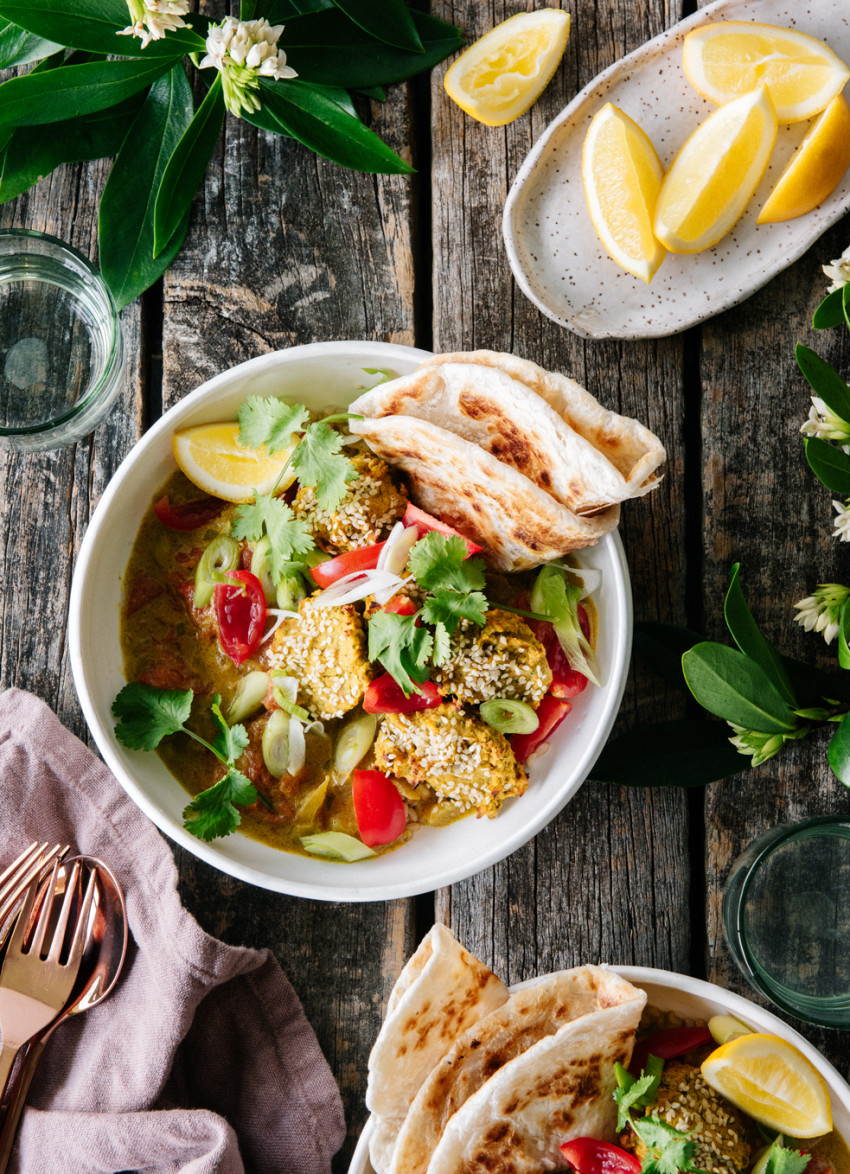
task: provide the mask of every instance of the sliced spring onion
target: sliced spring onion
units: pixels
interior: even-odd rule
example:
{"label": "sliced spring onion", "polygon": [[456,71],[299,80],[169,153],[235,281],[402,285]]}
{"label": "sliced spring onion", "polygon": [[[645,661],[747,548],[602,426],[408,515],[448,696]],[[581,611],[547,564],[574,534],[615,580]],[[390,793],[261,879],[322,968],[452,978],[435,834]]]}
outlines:
{"label": "sliced spring onion", "polygon": [[289,716],[289,750],[288,773],[295,776],[303,769],[306,759],[306,749],[305,728],[301,721],[295,716]]}
{"label": "sliced spring onion", "polygon": [[515,699],[499,698],[483,702],[480,706],[480,713],[483,720],[494,729],[505,734],[529,734],[539,727],[539,719],[533,708],[525,702]]}
{"label": "sliced spring onion", "polygon": [[269,675],[260,669],[249,673],[240,679],[233,697],[224,715],[229,725],[241,722],[258,710],[262,704],[269,687]]}
{"label": "sliced spring onion", "polygon": [[290,748],[290,725],[293,719],[283,710],[275,710],[271,714],[263,732],[261,747],[264,763],[270,774],[278,779],[289,772]]}
{"label": "sliced spring onion", "polygon": [[267,608],[266,614],[267,618],[271,617],[273,621],[272,625],[264,634],[260,642],[261,644],[265,643],[272,638],[280,625],[288,618],[299,618],[299,613],[295,611],[278,608]]}
{"label": "sliced spring onion", "polygon": [[549,617],[570,667],[583,674],[595,685],[601,686],[600,671],[593,648],[583,634],[577,612],[581,588],[566,580],[563,568],[552,565],[548,565],[541,568],[533,585],[530,596],[530,609]]}
{"label": "sliced spring onion", "polygon": [[236,540],[227,535],[220,535],[207,545],[196,568],[193,607],[200,608],[207,606],[211,601],[214,589],[218,581],[216,577],[234,569],[238,566],[240,555],[240,548]]}
{"label": "sliced spring onion", "polygon": [[379,557],[377,569],[387,571],[393,574],[402,575],[407,565],[410,551],[419,539],[419,532],[415,526],[405,527],[402,522],[397,522],[391,532]]}
{"label": "sliced spring onion", "polygon": [[[379,602],[387,602],[408,580],[382,570],[373,569],[362,571],[355,571],[343,577],[320,593],[314,600],[316,607],[334,607],[358,601],[373,593]],[[379,597],[388,592],[385,599]]]}
{"label": "sliced spring onion", "polygon": [[303,848],[310,854],[332,860],[352,862],[376,856],[375,852],[359,840],[345,833],[333,831],[328,831],[300,837],[300,842]]}
{"label": "sliced spring onion", "polygon": [[370,748],[374,740],[377,727],[377,714],[362,714],[347,721],[338,735],[334,751],[333,767],[338,781],[345,781],[349,776]]}
{"label": "sliced spring onion", "polygon": [[272,577],[270,555],[270,542],[268,537],[264,537],[253,546],[250,570],[262,584],[267,604],[273,604],[277,601],[275,585]]}
{"label": "sliced spring onion", "polygon": [[308,722],[310,718],[309,712],[296,704],[298,688],[298,679],[288,675],[282,670],[272,670],[269,675],[272,681],[274,699],[282,710],[304,722]]}
{"label": "sliced spring onion", "polygon": [[307,596],[307,592],[302,575],[295,573],[283,575],[277,587],[275,600],[279,608],[290,610],[297,609],[299,603]]}

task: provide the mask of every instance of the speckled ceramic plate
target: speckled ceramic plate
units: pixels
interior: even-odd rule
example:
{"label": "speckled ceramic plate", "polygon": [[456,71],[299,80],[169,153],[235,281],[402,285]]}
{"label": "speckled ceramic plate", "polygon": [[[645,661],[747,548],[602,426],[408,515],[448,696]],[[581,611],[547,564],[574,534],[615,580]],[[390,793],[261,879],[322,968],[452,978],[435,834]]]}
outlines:
{"label": "speckled ceramic plate", "polygon": [[581,177],[582,144],[591,118],[609,100],[637,121],[650,137],[666,167],[689,135],[715,107],[693,91],[682,70],[682,43],[686,32],[710,20],[746,20],[793,27],[824,41],[845,61],[850,60],[850,5],[847,0],[718,0],[611,66],[586,87],[549,126],[523,164],[507,198],[503,225],[509,260],[521,289],[548,317],[587,338],[660,337],[678,332],[741,302],[805,252],[818,237],[850,208],[850,171],[822,206],[795,221],[756,226],[757,213],[810,123],[780,126],[776,148],[761,184],[742,220],[718,245],[697,255],[668,255],[650,286],[622,270],[608,255],[595,234],[585,202]]}

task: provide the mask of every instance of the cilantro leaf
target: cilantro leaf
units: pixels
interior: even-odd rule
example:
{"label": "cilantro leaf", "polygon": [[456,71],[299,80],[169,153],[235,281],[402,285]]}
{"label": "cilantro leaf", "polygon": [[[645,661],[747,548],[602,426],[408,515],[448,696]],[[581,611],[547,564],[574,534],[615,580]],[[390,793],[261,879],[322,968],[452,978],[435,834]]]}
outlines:
{"label": "cilantro leaf", "polygon": [[348,458],[341,453],[342,437],[325,422],[320,421],[307,427],[301,440],[293,453],[291,465],[301,483],[314,488],[317,503],[322,510],[334,511],[346,493],[348,482],[357,479],[358,473]]}
{"label": "cilantro leaf", "polygon": [[[622,1131],[630,1121],[629,1115],[630,1109],[634,1106],[644,1106],[651,1103],[657,1090],[660,1073],[658,1075],[643,1073],[639,1079],[631,1078],[629,1085],[619,1087],[614,1090],[614,1098],[618,1108],[618,1116],[617,1131]],[[618,1081],[620,1076],[618,1071]]]}
{"label": "cilantro leaf", "polygon": [[693,1164],[693,1157],[697,1149],[697,1142],[691,1139],[688,1134],[677,1129],[654,1115],[631,1120],[632,1127],[649,1152],[645,1158],[642,1167],[642,1174],[707,1174]]}
{"label": "cilantro leaf", "polygon": [[483,593],[478,590],[465,595],[455,590],[440,587],[435,589],[426,599],[422,609],[425,620],[429,623],[442,625],[449,636],[453,635],[461,619],[467,619],[481,626],[486,623],[487,600]]}
{"label": "cilantro leaf", "polygon": [[243,725],[239,724],[229,727],[220,708],[221,696],[217,694],[213,698],[210,711],[216,729],[216,733],[211,744],[214,750],[230,765],[241,755],[248,745],[249,739]]}
{"label": "cilantro leaf", "polygon": [[451,650],[449,633],[446,627],[441,621],[437,621],[434,632],[434,641],[432,657],[433,663],[438,666],[444,664],[449,658]]}
{"label": "cilantro leaf", "polygon": [[485,585],[485,570],[483,560],[476,558],[468,558],[468,548],[463,539],[455,535],[447,536],[433,530],[413,546],[410,553],[409,564],[410,570],[419,585],[427,590],[442,587],[465,593],[482,590]]}
{"label": "cilantro leaf", "polygon": [[292,560],[294,555],[303,555],[309,553],[315,545],[307,522],[295,516],[291,508],[281,499],[268,495],[257,495],[255,502],[238,505],[231,527],[231,532],[234,538],[257,542],[267,533],[269,540],[269,560],[272,575],[276,581],[282,577],[286,563]]}
{"label": "cilantro leaf", "polygon": [[271,397],[249,396],[241,405],[238,412],[239,426],[239,443],[251,448],[258,448],[264,445],[272,456],[290,447],[292,433],[301,432],[310,416],[306,406],[299,404],[290,404],[281,399]]}
{"label": "cilantro leaf", "polygon": [[810,1160],[811,1155],[788,1147],[783,1146],[780,1134],[774,1141],[769,1151],[765,1168],[765,1174],[803,1174]]}
{"label": "cilantro leaf", "polygon": [[218,783],[197,795],[183,811],[184,827],[194,835],[206,841],[230,834],[241,824],[241,815],[236,806],[248,806],[257,801],[258,795],[255,787],[245,775],[231,767]]}
{"label": "cilantro leaf", "polygon": [[427,664],[434,645],[434,636],[424,627],[416,627],[415,616],[405,616],[382,611],[376,613],[369,622],[368,637],[368,654],[370,661],[377,661],[392,675],[407,697],[420,691],[416,685],[428,679]]}
{"label": "cilantro leaf", "polygon": [[193,690],[164,690],[137,681],[125,686],[116,697],[112,706],[112,714],[121,721],[115,727],[115,735],[127,748],[151,751],[155,749],[164,737],[182,730],[190,715],[193,696]]}

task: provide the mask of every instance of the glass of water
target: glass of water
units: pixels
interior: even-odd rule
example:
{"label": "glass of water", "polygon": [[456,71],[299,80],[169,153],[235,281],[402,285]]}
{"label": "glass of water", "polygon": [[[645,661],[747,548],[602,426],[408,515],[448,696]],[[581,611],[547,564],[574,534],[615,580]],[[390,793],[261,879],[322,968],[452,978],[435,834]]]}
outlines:
{"label": "glass of water", "polygon": [[0,230],[0,447],[28,451],[52,449],[78,440],[93,430],[110,409],[120,391],[123,373],[123,346],[117,311],[109,290],[98,271],[76,250],[55,238],[34,230]]}
{"label": "glass of water", "polygon": [[734,959],[753,986],[784,1010],[811,1023],[836,1028],[850,1029],[850,817],[821,817],[773,829],[755,841],[735,862],[724,890],[722,910],[724,930]]}

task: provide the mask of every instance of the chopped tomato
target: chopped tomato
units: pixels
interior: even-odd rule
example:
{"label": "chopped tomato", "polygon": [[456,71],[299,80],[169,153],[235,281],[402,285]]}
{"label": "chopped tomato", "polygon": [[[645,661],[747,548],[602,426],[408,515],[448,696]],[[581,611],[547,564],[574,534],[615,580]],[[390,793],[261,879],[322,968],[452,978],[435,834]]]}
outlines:
{"label": "chopped tomato", "polygon": [[419,610],[414,602],[408,597],[401,595],[396,595],[386,604],[385,604],[381,610],[405,616],[409,616],[414,614]]}
{"label": "chopped tomato", "polygon": [[361,838],[369,848],[393,842],[403,833],[406,823],[406,815],[402,798],[390,777],[377,770],[354,770],[352,782],[352,796],[356,820]]}
{"label": "chopped tomato", "polygon": [[572,707],[569,701],[563,701],[547,692],[536,711],[539,723],[537,729],[528,734],[513,734],[510,739],[514,754],[518,761],[526,761],[531,755],[559,725],[570,711]]}
{"label": "chopped tomato", "polygon": [[218,517],[225,507],[226,502],[208,495],[203,498],[185,502],[172,507],[167,494],[153,505],[153,510],[160,521],[169,528],[178,531],[191,531]]}
{"label": "chopped tomato", "polygon": [[406,697],[400,686],[390,674],[386,673],[372,681],[366,690],[362,704],[365,713],[408,713],[433,708],[441,704],[443,699],[433,682],[425,682],[419,686],[421,692]]}
{"label": "chopped tomato", "polygon": [[536,637],[543,646],[552,675],[552,682],[549,689],[550,693],[562,700],[570,699],[578,695],[586,688],[588,681],[584,675],[571,668],[552,624],[546,621],[526,620]]}
{"label": "chopped tomato", "polygon": [[258,578],[246,570],[225,572],[233,584],[219,584],[214,588],[213,601],[219,632],[219,637],[223,650],[236,665],[242,664],[258,647],[265,627],[266,603],[264,590]]}
{"label": "chopped tomato", "polygon": [[580,1174],[640,1174],[642,1164],[634,1155],[616,1145],[588,1137],[580,1137],[562,1144],[560,1148],[565,1160]]}
{"label": "chopped tomato", "polygon": [[634,1075],[639,1076],[641,1071],[645,1069],[650,1053],[663,1060],[668,1060],[681,1056],[695,1048],[714,1043],[710,1030],[706,1027],[692,1026],[682,1026],[664,1029],[638,1042],[635,1046],[629,1068]]}
{"label": "chopped tomato", "polygon": [[350,551],[321,563],[310,569],[310,574],[319,587],[326,588],[345,576],[352,573],[376,568],[380,554],[386,542],[383,542]]}
{"label": "chopped tomato", "polygon": [[402,520],[405,527],[416,526],[422,535],[432,530],[448,536],[456,536],[461,537],[468,547],[468,557],[480,551],[482,547],[466,537],[449,525],[441,521],[409,502]]}

